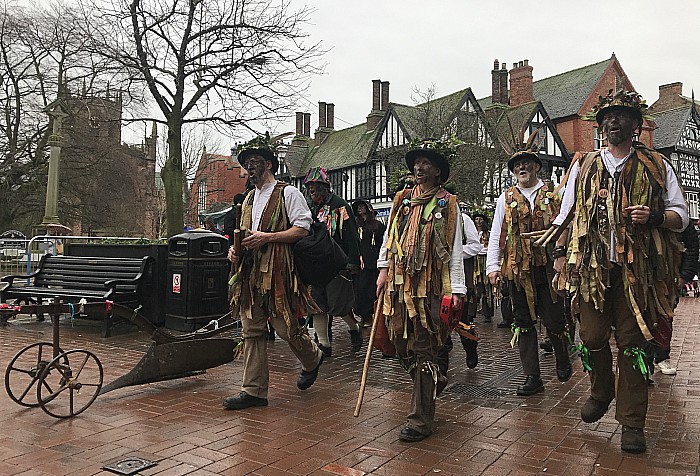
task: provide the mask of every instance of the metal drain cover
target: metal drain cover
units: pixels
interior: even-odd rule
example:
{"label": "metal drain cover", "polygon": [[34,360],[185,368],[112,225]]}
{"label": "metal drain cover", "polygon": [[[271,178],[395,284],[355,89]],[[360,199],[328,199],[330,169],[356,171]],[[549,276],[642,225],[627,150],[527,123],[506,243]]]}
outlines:
{"label": "metal drain cover", "polygon": [[133,475],[141,471],[157,465],[157,462],[150,461],[139,457],[129,457],[125,459],[105,466],[101,469],[107,470],[122,475]]}
{"label": "metal drain cover", "polygon": [[444,390],[446,392],[454,393],[471,397],[490,399],[502,398],[507,391],[502,389],[468,384],[455,383]]}

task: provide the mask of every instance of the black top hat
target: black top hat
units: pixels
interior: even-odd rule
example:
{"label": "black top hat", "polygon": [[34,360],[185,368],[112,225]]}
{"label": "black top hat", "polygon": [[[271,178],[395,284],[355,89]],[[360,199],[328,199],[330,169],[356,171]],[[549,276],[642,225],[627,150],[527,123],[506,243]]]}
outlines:
{"label": "black top hat", "polygon": [[269,132],[264,136],[259,136],[246,143],[239,146],[237,159],[241,166],[245,168],[245,163],[248,157],[255,155],[262,156],[265,160],[269,160],[272,164],[272,168],[271,172],[275,174],[280,166],[276,154],[276,146],[270,142]]}
{"label": "black top hat", "polygon": [[415,142],[410,145],[411,149],[406,153],[405,158],[406,164],[410,171],[413,172],[416,159],[420,156],[428,158],[432,162],[441,170],[440,179],[442,183],[447,182],[450,174],[450,166],[446,156],[455,154],[452,145],[436,139],[426,139],[419,142]]}
{"label": "black top hat", "polygon": [[477,217],[481,217],[487,225],[490,222],[489,218],[484,212],[480,211],[476,211],[471,214],[472,221],[473,220]]}
{"label": "black top hat", "polygon": [[523,160],[531,160],[537,164],[541,167],[542,165],[542,161],[535,152],[527,151],[518,151],[512,155],[507,164],[509,171],[513,172],[513,168],[516,161]]}

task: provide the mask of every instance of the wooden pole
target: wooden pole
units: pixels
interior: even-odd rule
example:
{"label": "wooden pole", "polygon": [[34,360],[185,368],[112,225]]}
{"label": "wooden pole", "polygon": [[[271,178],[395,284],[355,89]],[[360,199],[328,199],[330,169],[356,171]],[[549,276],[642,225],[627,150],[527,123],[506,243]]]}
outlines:
{"label": "wooden pole", "polygon": [[383,299],[383,292],[375,303],[375,309],[371,331],[368,343],[361,381],[356,407],[354,413],[354,418],[359,416],[364,394],[372,348],[378,323],[380,318]]}

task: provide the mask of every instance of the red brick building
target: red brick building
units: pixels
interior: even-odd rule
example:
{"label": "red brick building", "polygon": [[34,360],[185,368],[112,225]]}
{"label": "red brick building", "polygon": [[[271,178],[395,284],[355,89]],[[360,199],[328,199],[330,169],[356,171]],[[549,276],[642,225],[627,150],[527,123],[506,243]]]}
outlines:
{"label": "red brick building", "polygon": [[191,226],[199,226],[199,214],[219,211],[231,205],[234,195],[245,191],[248,175],[238,162],[229,155],[209,154],[204,149],[191,188],[190,198],[187,208],[186,223]]}

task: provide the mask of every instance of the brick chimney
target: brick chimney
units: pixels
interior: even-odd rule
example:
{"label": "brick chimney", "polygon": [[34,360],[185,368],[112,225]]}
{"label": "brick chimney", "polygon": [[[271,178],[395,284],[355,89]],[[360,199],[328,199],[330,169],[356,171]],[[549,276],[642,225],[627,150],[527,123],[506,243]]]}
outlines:
{"label": "brick chimney", "polygon": [[296,112],[296,136],[303,136],[308,138],[310,135],[310,113]]}
{"label": "brick chimney", "polygon": [[302,112],[296,112],[296,135],[298,136],[302,136],[303,134],[303,125],[304,113]]}
{"label": "brick chimney", "polygon": [[381,111],[385,112],[386,111],[388,110],[389,98],[389,87],[390,83],[387,81],[382,81],[381,84]]}
{"label": "brick chimney", "polygon": [[501,64],[501,69],[499,73],[500,79],[500,91],[501,95],[500,102],[505,105],[509,105],[509,100],[508,81],[509,75],[506,64],[505,62]]}
{"label": "brick chimney", "polygon": [[319,129],[324,128],[326,127],[327,121],[327,116],[326,111],[327,113],[326,103],[324,102],[319,101],[318,106],[320,107],[318,108],[319,114],[319,120],[318,127]]}
{"label": "brick chimney", "polygon": [[310,124],[311,114],[309,113],[304,113],[303,118],[303,135],[307,137],[310,137]]}
{"label": "brick chimney", "polygon": [[326,127],[332,130],[334,129],[334,104],[332,103],[327,103],[326,106]]}
{"label": "brick chimney", "polygon": [[316,132],[316,141],[319,145],[323,143],[328,136],[333,131],[334,115],[334,104],[319,101],[319,123]]}
{"label": "brick chimney", "polygon": [[532,74],[533,68],[528,65],[528,59],[513,64],[513,69],[510,70],[510,106],[518,106],[525,103],[533,101],[533,76]]}
{"label": "brick chimney", "polygon": [[502,69],[499,69],[499,60],[495,58],[492,73],[492,104],[499,104],[508,105],[508,72],[505,63],[502,64]]}
{"label": "brick chimney", "polygon": [[659,86],[659,99],[651,105],[650,109],[655,112],[660,112],[684,106],[688,104],[686,100],[682,98],[682,88],[683,84],[679,82],[672,83]]}
{"label": "brick chimney", "polygon": [[[384,102],[388,106],[389,83],[378,80],[372,80],[372,109],[366,120],[366,124],[367,130],[374,130],[378,125],[384,115],[382,108]],[[386,100],[384,100],[382,93],[383,88],[386,90]]]}

